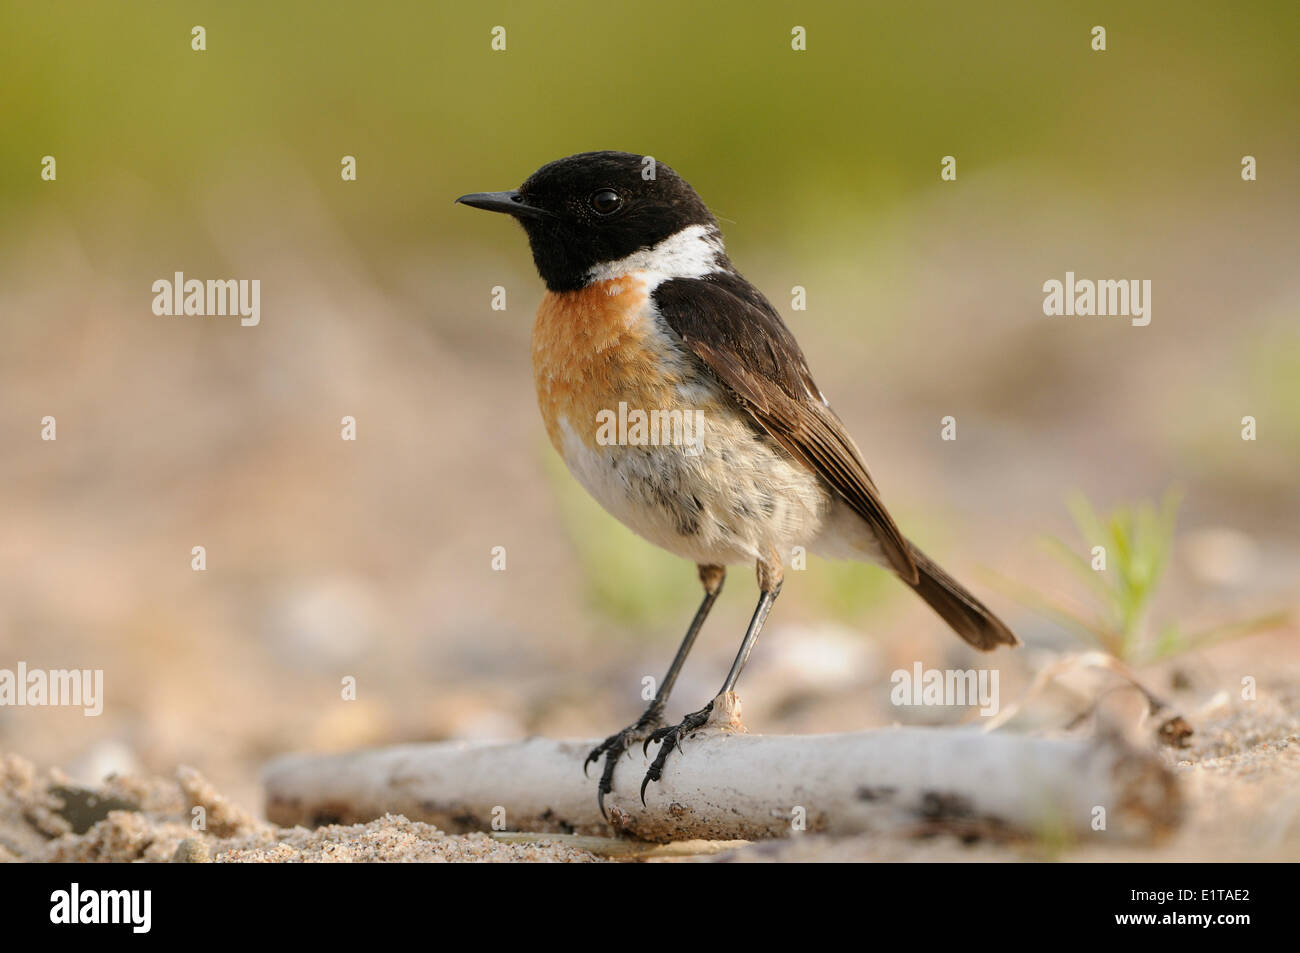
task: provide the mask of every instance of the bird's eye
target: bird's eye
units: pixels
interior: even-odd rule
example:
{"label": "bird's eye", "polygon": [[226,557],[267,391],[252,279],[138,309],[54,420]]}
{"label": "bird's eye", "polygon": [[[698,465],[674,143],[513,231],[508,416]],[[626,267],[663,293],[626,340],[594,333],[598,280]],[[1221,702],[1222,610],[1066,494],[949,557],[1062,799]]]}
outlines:
{"label": "bird's eye", "polygon": [[601,215],[609,215],[619,210],[623,203],[622,197],[613,189],[603,188],[593,193],[589,200],[590,205],[594,211]]}

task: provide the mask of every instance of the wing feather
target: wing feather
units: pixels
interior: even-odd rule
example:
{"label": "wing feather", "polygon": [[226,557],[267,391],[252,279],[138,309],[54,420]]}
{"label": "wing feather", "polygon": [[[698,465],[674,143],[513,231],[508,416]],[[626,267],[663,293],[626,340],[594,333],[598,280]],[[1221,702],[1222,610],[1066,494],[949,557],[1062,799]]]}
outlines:
{"label": "wing feather", "polygon": [[815,384],[799,346],[769,302],[741,277],[724,272],[697,279],[674,278],[657,286],[653,296],[660,315],[746,412],[797,460],[824,479],[872,529],[886,558],[902,578],[914,584],[920,577],[909,546],[889,514],[857,448]]}

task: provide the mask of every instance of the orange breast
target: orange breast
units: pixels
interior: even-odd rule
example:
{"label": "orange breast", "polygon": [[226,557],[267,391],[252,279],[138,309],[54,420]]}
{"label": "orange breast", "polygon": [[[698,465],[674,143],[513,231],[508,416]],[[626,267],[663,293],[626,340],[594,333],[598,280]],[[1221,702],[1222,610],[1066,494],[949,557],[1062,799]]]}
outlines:
{"label": "orange breast", "polygon": [[597,414],[603,410],[617,411],[619,401],[626,401],[630,408],[665,409],[677,406],[677,377],[666,368],[649,311],[643,279],[636,275],[628,275],[569,292],[547,292],[539,308],[533,333],[532,356],[539,405],[552,444],[562,453],[561,424],[565,420],[589,447],[596,447]]}

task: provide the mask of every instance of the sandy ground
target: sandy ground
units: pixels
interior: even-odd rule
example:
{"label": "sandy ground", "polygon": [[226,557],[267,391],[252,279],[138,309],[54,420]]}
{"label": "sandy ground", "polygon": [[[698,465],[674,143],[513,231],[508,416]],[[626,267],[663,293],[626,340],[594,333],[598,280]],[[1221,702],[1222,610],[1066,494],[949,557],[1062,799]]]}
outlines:
{"label": "sandy ground", "polygon": [[225,797],[195,769],[180,767],[174,777],[115,777],[95,788],[80,787],[57,769],[42,773],[16,754],[0,759],[0,860],[48,862],[597,862],[606,859],[689,859],[757,862],[772,861],[1129,860],[1300,860],[1300,688],[1280,688],[1248,701],[1217,696],[1190,717],[1197,731],[1189,748],[1166,751],[1172,769],[1181,779],[1190,810],[1181,829],[1164,843],[1123,848],[1030,841],[969,843],[950,836],[832,838],[811,836],[715,851],[689,846],[671,858],[633,852],[618,841],[538,836],[535,842],[503,843],[484,833],[448,834],[433,826],[390,813],[365,824],[308,829],[274,827]]}
{"label": "sandy ground", "polygon": [[598,860],[593,854],[556,844],[501,844],[482,834],[449,836],[435,827],[390,814],[363,825],[329,826],[314,830],[277,828],[255,819],[250,813],[226,800],[199,772],[181,767],[174,778],[115,778],[93,792],[70,786],[58,771],[40,776],[28,761],[7,755],[0,767],[0,858],[11,861],[60,862],[213,862],[236,863],[351,862],[582,862]]}

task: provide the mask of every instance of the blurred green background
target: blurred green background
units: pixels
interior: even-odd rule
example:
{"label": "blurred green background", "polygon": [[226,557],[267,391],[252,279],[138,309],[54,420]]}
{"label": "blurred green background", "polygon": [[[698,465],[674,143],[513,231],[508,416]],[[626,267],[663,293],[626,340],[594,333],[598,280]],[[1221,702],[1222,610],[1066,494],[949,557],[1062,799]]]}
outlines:
{"label": "blurred green background", "polygon": [[[641,674],[660,674],[698,597],[693,569],[633,538],[581,495],[546,443],[533,403],[527,334],[541,289],[516,226],[451,204],[462,192],[510,188],[551,158],[602,147],[652,154],[685,175],[722,219],[732,259],[782,309],[906,531],[980,591],[1032,642],[1065,638],[998,587],[993,571],[1033,589],[1070,592],[1078,585],[1033,544],[1043,532],[1068,533],[1067,493],[1080,489],[1103,508],[1181,487],[1185,496],[1166,600],[1207,624],[1295,602],[1300,451],[1300,139],[1296,4],[956,3],[539,4],[49,3],[0,6],[0,437],[0,633],[4,663],[105,668],[109,702],[99,721],[59,712],[0,710],[0,746],[93,775],[99,765],[195,763],[246,796],[262,759],[275,752],[428,737],[608,733],[638,713]],[[815,562],[787,588],[742,689],[759,729],[843,728],[898,717],[871,681],[901,660],[963,658],[964,649],[901,587],[874,569]],[[1153,281],[1152,325],[1136,329],[1120,318],[1044,318],[1041,283],[1065,274]],[[153,316],[151,282],[181,270],[193,278],[260,278],[263,322]],[[677,693],[675,710],[695,709],[724,671],[752,602],[751,572],[738,567]],[[338,681],[357,674],[360,700],[341,705]],[[359,441],[339,440],[342,415],[358,417]],[[38,440],[43,415],[57,416],[59,441]],[[939,419],[957,416],[959,440],[939,441]],[[208,571],[190,571],[191,546],[208,546]],[[341,156],[357,156],[358,181],[340,181]],[[1260,421],[1256,443],[1239,439],[1245,414]],[[807,288],[808,311],[789,311],[793,286]],[[41,156],[57,158],[57,182],[40,180]],[[1258,158],[1259,181],[1241,181],[1245,154]],[[957,181],[939,181],[944,155],[957,157]],[[507,311],[489,309],[494,285],[508,288]],[[508,570],[490,571],[494,545],[507,547]],[[790,50],[793,26],[807,28],[807,51]],[[1107,28],[1107,51],[1089,48],[1095,24]],[[206,27],[206,52],[191,51],[192,26]],[[506,27],[507,50],[490,50],[495,25]]]}

